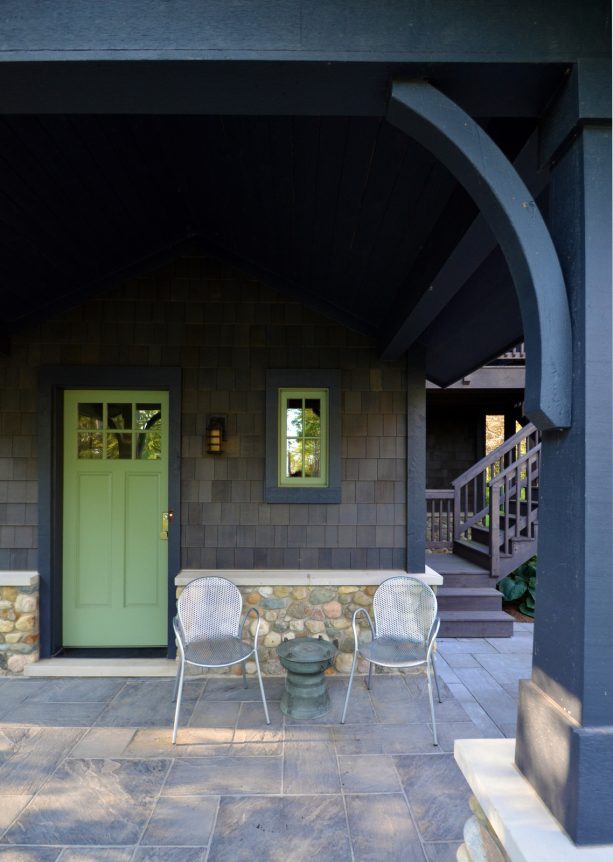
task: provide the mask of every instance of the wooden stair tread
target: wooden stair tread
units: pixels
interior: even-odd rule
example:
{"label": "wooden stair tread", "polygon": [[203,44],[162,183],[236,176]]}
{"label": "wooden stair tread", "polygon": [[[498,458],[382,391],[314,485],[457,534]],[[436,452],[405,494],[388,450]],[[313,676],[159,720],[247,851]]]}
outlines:
{"label": "wooden stair tread", "polygon": [[437,588],[437,596],[458,597],[474,597],[493,596],[502,597],[502,593],[493,587],[450,587],[442,586]]}
{"label": "wooden stair tread", "polygon": [[513,619],[510,615],[503,611],[465,611],[461,610],[457,611],[439,610],[439,615],[441,622],[446,621],[446,622],[455,621],[464,622],[493,621],[507,622],[513,624]]}

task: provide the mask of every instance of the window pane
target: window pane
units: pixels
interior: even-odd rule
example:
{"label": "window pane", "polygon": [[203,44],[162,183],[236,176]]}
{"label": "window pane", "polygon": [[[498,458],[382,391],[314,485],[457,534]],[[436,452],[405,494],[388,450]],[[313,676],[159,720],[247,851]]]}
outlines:
{"label": "window pane", "polygon": [[78,428],[84,430],[96,430],[102,428],[102,403],[79,403],[78,408]]}
{"label": "window pane", "polygon": [[291,477],[302,476],[302,441],[294,439],[287,439],[286,477]]}
{"label": "window pane", "polygon": [[132,459],[132,433],[123,434],[115,433],[108,433],[106,443],[107,446],[106,459]]}
{"label": "window pane", "polygon": [[107,407],[108,419],[107,417],[108,428],[129,429],[132,427],[132,405],[129,403],[109,403]]}
{"label": "window pane", "polygon": [[161,406],[158,402],[153,404],[136,404],[136,420],[135,427],[139,430],[146,431],[161,426]]}
{"label": "window pane", "polygon": [[288,437],[298,437],[302,436],[303,430],[303,412],[302,408],[303,404],[302,399],[298,398],[291,398],[287,400],[287,410],[286,433]]}
{"label": "window pane", "polygon": [[320,399],[308,399],[305,401],[304,422],[304,436],[319,438],[321,435],[321,404]]}
{"label": "window pane", "polygon": [[147,433],[139,433],[137,439],[137,447],[136,458],[142,460],[157,460],[161,459],[161,435],[159,431],[155,431]]}
{"label": "window pane", "polygon": [[103,455],[103,437],[102,433],[87,433],[79,432],[77,436],[78,459],[102,459]]}
{"label": "window pane", "polygon": [[304,468],[306,477],[317,478],[321,476],[320,451],[320,444],[319,440],[305,440],[304,447]]}

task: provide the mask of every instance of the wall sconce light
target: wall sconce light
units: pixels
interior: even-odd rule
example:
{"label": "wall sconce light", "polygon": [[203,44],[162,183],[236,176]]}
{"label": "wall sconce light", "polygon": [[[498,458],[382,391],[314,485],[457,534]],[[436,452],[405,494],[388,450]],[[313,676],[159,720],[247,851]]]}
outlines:
{"label": "wall sconce light", "polygon": [[206,435],[207,453],[212,454],[221,454],[223,451],[223,442],[226,438],[225,429],[225,417],[211,416],[206,429]]}

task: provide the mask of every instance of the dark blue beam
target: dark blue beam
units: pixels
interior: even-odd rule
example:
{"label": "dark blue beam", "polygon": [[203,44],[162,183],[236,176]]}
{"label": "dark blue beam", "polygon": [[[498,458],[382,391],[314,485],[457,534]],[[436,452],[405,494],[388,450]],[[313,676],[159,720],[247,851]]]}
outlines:
{"label": "dark blue beam", "polygon": [[394,82],[387,116],[388,120],[431,151],[451,172],[473,197],[505,256],[520,304],[528,362],[526,373],[526,414],[540,429],[569,427],[571,422],[571,377],[572,337],[568,304],[562,271],[551,238],[532,196],[511,164],[480,126],[454,103],[425,81]]}
{"label": "dark blue beam", "polygon": [[610,48],[610,3],[606,0],[578,3],[573,0],[516,0],[511,4],[477,0],[467,3],[432,0],[386,0],[385,4],[364,0],[196,0],[104,0],[3,0],[0,9],[0,52],[8,59],[74,60],[161,59],[270,59],[344,61],[362,59],[389,62],[489,62],[571,62],[581,56],[607,56]]}

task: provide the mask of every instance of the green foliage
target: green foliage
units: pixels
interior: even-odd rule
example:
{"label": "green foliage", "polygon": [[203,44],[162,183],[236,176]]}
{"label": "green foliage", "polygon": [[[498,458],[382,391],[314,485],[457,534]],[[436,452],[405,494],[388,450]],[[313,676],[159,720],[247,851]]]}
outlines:
{"label": "green foliage", "polygon": [[506,602],[519,602],[518,610],[527,616],[534,617],[535,605],[536,581],[537,568],[536,563],[536,555],[498,583],[497,588],[503,595]]}

